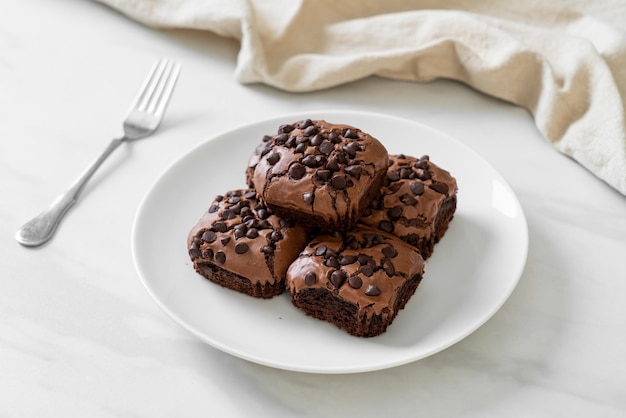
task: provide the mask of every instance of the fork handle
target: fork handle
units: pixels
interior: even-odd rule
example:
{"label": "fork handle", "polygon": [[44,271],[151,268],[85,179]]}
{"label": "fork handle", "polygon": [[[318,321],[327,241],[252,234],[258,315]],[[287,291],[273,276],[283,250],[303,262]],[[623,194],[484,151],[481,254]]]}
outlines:
{"label": "fork handle", "polygon": [[61,220],[67,212],[76,202],[81,192],[86,184],[97,170],[113,151],[126,140],[126,136],[121,138],[113,139],[104,151],[81,175],[70,187],[67,191],[57,197],[48,208],[21,227],[16,234],[16,240],[21,244],[25,246],[32,247],[40,246],[49,240],[54,234]]}

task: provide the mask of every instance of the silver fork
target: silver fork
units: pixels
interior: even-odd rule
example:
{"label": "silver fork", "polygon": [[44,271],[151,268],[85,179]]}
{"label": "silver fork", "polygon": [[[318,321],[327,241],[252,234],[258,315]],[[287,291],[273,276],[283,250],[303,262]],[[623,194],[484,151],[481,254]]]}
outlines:
{"label": "silver fork", "polygon": [[165,59],[161,59],[156,62],[129,110],[123,123],[124,135],[120,138],[113,139],[100,157],[89,166],[84,172],[70,187],[66,192],[58,196],[50,207],[20,228],[16,234],[17,241],[24,246],[33,247],[40,246],[49,240],[54,234],[59,223],[68,210],[77,200],[85,185],[110,154],[124,142],[145,137],[156,131],[163,117],[181,68],[180,64]]}

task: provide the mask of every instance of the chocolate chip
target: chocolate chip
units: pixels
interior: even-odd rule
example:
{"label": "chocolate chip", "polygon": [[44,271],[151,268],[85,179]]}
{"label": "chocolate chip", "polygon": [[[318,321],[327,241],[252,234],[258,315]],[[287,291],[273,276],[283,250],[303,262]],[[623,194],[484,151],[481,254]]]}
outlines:
{"label": "chocolate chip", "polygon": [[[246,207],[243,202],[239,201],[241,202],[236,203],[235,205],[231,206],[231,210],[236,214],[238,215],[241,213],[241,209],[244,207]],[[248,203],[246,202],[245,202],[246,204]]]}
{"label": "chocolate chip", "polygon": [[383,267],[385,271],[385,272],[389,277],[393,277],[395,274],[395,268],[392,263],[388,260],[387,260],[383,263]]}
{"label": "chocolate chip", "polygon": [[219,210],[219,205],[215,204],[214,204],[210,206],[208,210],[209,213],[214,213]]}
{"label": "chocolate chip", "polygon": [[328,138],[331,142],[336,143],[338,143],[342,141],[340,135],[335,132],[330,132],[328,136]]}
{"label": "chocolate chip", "polygon": [[282,235],[280,231],[273,231],[270,235],[269,237],[271,242],[276,242],[282,239]]}
{"label": "chocolate chip", "polygon": [[388,217],[393,220],[396,220],[400,218],[402,214],[402,210],[403,210],[401,206],[395,206],[391,208],[387,211],[387,213]]}
{"label": "chocolate chip", "polygon": [[423,194],[424,190],[424,184],[420,182],[414,182],[410,184],[410,190],[417,196]]}
{"label": "chocolate chip", "polygon": [[303,194],[303,199],[306,204],[312,204],[314,201],[314,194],[309,192],[307,192]]}
{"label": "chocolate chip", "polygon": [[418,168],[426,170],[428,170],[429,166],[429,164],[428,160],[424,159],[421,159],[415,163],[415,167]]}
{"label": "chocolate chip", "polygon": [[217,235],[215,232],[208,230],[204,232],[201,237],[202,239],[203,240],[209,243],[215,242]]}
{"label": "chocolate chip", "polygon": [[342,152],[337,152],[335,155],[335,157],[340,164],[344,164],[348,163],[349,160],[345,152],[341,151]]}
{"label": "chocolate chip", "polygon": [[189,251],[190,255],[194,258],[196,258],[200,257],[201,254],[199,249],[196,244],[192,244],[189,249]]}
{"label": "chocolate chip", "polygon": [[318,167],[322,167],[323,166],[327,163],[327,159],[326,156],[320,155],[315,155],[316,166]]}
{"label": "chocolate chip", "polygon": [[308,126],[304,131],[304,135],[308,136],[312,136],[317,134],[319,131],[319,130],[316,126],[312,125],[310,126]]}
{"label": "chocolate chip", "polygon": [[288,133],[294,130],[295,128],[293,125],[289,124],[284,124],[280,126],[278,130],[279,133]]}
{"label": "chocolate chip", "polygon": [[214,253],[212,249],[208,247],[203,250],[203,254],[202,254],[204,258],[209,259],[213,259],[214,255]]}
{"label": "chocolate chip", "polygon": [[221,265],[225,263],[226,259],[226,255],[224,252],[220,251],[218,251],[215,255],[215,260],[216,264]]}
{"label": "chocolate chip", "polygon": [[438,183],[437,182],[429,184],[429,188],[430,188],[441,194],[447,194],[449,189],[447,185],[444,183]]}
{"label": "chocolate chip", "polygon": [[305,129],[310,126],[313,125],[313,121],[310,119],[306,119],[302,121],[301,121],[298,126],[299,129]]}
{"label": "chocolate chip", "polygon": [[359,149],[359,145],[355,142],[351,142],[346,145],[342,147],[342,149],[350,158],[354,158],[356,155],[356,153]]}
{"label": "chocolate chip", "polygon": [[373,267],[371,265],[367,264],[366,265],[362,265],[359,269],[359,272],[363,274],[368,277],[370,277],[373,275],[374,271]]}
{"label": "chocolate chip", "polygon": [[236,244],[235,248],[235,252],[238,254],[242,254],[246,253],[249,249],[249,247],[246,243],[242,242],[240,242]]}
{"label": "chocolate chip", "polygon": [[266,219],[270,214],[268,210],[265,208],[259,208],[257,211],[257,216],[262,220]]}
{"label": "chocolate chip", "polygon": [[270,153],[267,157],[267,162],[271,165],[275,165],[280,159],[280,154],[273,152],[274,153]]}
{"label": "chocolate chip", "polygon": [[234,211],[231,209],[224,209],[220,215],[221,219],[227,220],[234,219],[236,215]]}
{"label": "chocolate chip", "polygon": [[311,138],[310,143],[313,146],[318,146],[323,142],[324,138],[320,135],[316,135]]}
{"label": "chocolate chip", "polygon": [[339,264],[343,266],[355,263],[357,260],[357,256],[353,255],[344,255],[339,258]]}
{"label": "chocolate chip", "polygon": [[291,165],[289,169],[289,174],[292,179],[297,180],[301,179],[305,174],[306,170],[305,166],[301,164],[296,162]]}
{"label": "chocolate chip", "polygon": [[319,179],[323,181],[327,181],[331,177],[332,173],[330,170],[320,169],[321,170],[317,170],[316,174]]}
{"label": "chocolate chip", "polygon": [[396,249],[390,246],[383,248],[382,252],[384,256],[389,258],[393,258],[397,256],[397,252]]}
{"label": "chocolate chip", "polygon": [[254,190],[249,190],[251,191],[247,191],[244,195],[245,198],[249,200],[256,200],[256,191]]}
{"label": "chocolate chip", "polygon": [[370,261],[374,259],[372,257],[362,253],[360,253],[359,255],[358,253],[357,259],[361,265],[365,265],[369,264]]}
{"label": "chocolate chip", "polygon": [[429,171],[421,169],[419,169],[417,175],[418,179],[425,181],[431,179],[431,175]]}
{"label": "chocolate chip", "polygon": [[323,256],[326,254],[327,248],[325,245],[321,245],[316,248],[315,253],[316,256]]}
{"label": "chocolate chip", "polygon": [[259,222],[257,226],[258,229],[271,229],[273,228],[271,223],[267,220],[262,220],[264,221]]}
{"label": "chocolate chip", "polygon": [[290,136],[285,133],[277,134],[274,140],[276,144],[281,145],[283,145],[288,139],[289,137]]}
{"label": "chocolate chip", "polygon": [[405,204],[409,206],[414,206],[417,202],[417,200],[412,196],[408,194],[405,194],[400,197],[400,201]]}
{"label": "chocolate chip", "polygon": [[[246,231],[243,229],[239,228],[234,230],[234,235],[235,239],[238,239],[244,236],[245,236]],[[246,226],[244,225],[242,224],[242,226]]]}
{"label": "chocolate chip", "polygon": [[358,179],[360,176],[362,172],[362,167],[359,165],[350,165],[345,168],[345,172],[350,175]]}
{"label": "chocolate chip", "polygon": [[331,181],[331,185],[335,188],[339,190],[345,189],[346,187],[346,178],[342,175],[336,175],[332,177]]}
{"label": "chocolate chip", "polygon": [[269,245],[266,245],[262,247],[261,250],[263,253],[268,255],[273,253],[274,252],[274,248],[273,247]]}
{"label": "chocolate chip", "polygon": [[258,230],[255,228],[249,228],[246,233],[246,237],[250,239],[254,239],[258,237]]}
{"label": "chocolate chip", "polygon": [[339,288],[344,282],[346,278],[346,273],[341,270],[334,270],[330,275],[329,279],[332,284],[337,288]]}
{"label": "chocolate chip", "polygon": [[311,271],[312,272],[307,272],[305,276],[305,283],[307,286],[311,286],[317,282],[317,277],[316,273]]}
{"label": "chocolate chip", "polygon": [[350,286],[351,287],[355,289],[359,289],[362,285],[362,280],[360,277],[356,276],[353,276],[348,279],[348,283]]}
{"label": "chocolate chip", "polygon": [[230,242],[231,238],[230,236],[222,236],[220,239],[222,246],[225,246]]}
{"label": "chocolate chip", "polygon": [[390,181],[394,182],[399,180],[400,178],[400,176],[398,172],[394,171],[390,171],[387,173],[387,177]]}
{"label": "chocolate chip", "polygon": [[319,146],[319,150],[322,154],[329,155],[334,149],[334,143],[333,145],[330,141],[324,140]]}
{"label": "chocolate chip", "polygon": [[227,230],[227,226],[226,223],[219,221],[218,221],[213,224],[213,229],[214,229],[219,232],[224,232]]}
{"label": "chocolate chip", "polygon": [[268,143],[263,143],[259,145],[258,145],[255,150],[258,155],[263,156],[267,154],[271,149],[271,145]]}
{"label": "chocolate chip", "polygon": [[339,163],[336,158],[332,158],[330,159],[329,159],[326,165],[326,169],[334,171],[339,171],[340,168]]}
{"label": "chocolate chip", "polygon": [[383,220],[385,221],[381,221],[378,226],[380,230],[390,233],[393,232],[394,228],[393,224],[391,222],[387,221]]}
{"label": "chocolate chip", "polygon": [[332,256],[332,257],[327,258],[324,263],[327,267],[338,269],[340,268],[340,265],[336,257]]}
{"label": "chocolate chip", "polygon": [[359,138],[357,132],[351,129],[347,129],[343,136],[346,138],[355,139]]}
{"label": "chocolate chip", "polygon": [[296,139],[295,137],[291,137],[289,138],[288,138],[284,145],[286,146],[284,147],[292,148],[296,146]]}
{"label": "chocolate chip", "polygon": [[368,286],[365,291],[365,294],[368,296],[377,296],[381,294],[381,290],[375,285],[368,285]]}
{"label": "chocolate chip", "polygon": [[310,168],[313,168],[317,167],[317,163],[316,159],[314,155],[306,155],[301,161],[304,165]]}
{"label": "chocolate chip", "polygon": [[406,179],[410,178],[410,177],[413,172],[410,168],[403,167],[402,169],[401,167],[399,174],[402,179]]}

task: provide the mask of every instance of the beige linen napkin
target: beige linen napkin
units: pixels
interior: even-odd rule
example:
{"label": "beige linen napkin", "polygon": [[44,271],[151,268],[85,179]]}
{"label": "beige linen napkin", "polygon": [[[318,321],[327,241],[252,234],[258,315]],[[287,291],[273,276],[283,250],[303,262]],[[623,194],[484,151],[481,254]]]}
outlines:
{"label": "beige linen napkin", "polygon": [[287,91],[301,92],[327,88],[372,75],[421,82],[442,78],[458,80],[482,92],[524,107],[531,112],[539,129],[558,150],[571,157],[623,194],[626,190],[626,0],[567,0],[510,2],[502,0],[129,0],[99,0],[149,26],[201,29],[241,41],[235,76],[242,83],[265,83]]}

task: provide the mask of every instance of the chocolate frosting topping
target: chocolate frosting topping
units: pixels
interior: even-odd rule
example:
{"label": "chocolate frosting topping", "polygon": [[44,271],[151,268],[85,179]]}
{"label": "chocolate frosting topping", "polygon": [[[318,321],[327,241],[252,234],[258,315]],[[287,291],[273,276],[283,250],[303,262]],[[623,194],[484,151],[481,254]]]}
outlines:
{"label": "chocolate frosting topping", "polygon": [[291,216],[302,221],[298,214],[312,215],[314,223],[327,230],[346,227],[354,224],[378,189],[388,164],[387,151],[378,140],[356,128],[346,125],[338,125],[319,120],[303,120],[280,126],[276,134],[265,136],[250,160],[247,174],[249,185],[258,191],[259,197],[267,206],[281,211],[281,216]]}
{"label": "chocolate frosting topping", "polygon": [[434,233],[436,217],[443,203],[450,198],[455,197],[457,192],[457,183],[450,173],[434,164],[427,155],[417,158],[401,154],[389,156],[389,168],[380,193],[370,204],[363,214],[359,222],[372,226],[401,237],[405,237],[412,234],[428,237]]}
{"label": "chocolate frosting topping", "polygon": [[417,275],[422,276],[424,269],[424,261],[416,249],[394,236],[360,224],[349,232],[319,235],[312,240],[287,270],[287,286],[293,296],[304,289],[321,288],[333,293],[338,297],[357,306],[359,316],[371,318],[372,315],[395,312],[399,293],[407,281]]}
{"label": "chocolate frosting topping", "polygon": [[304,227],[282,219],[257,201],[255,190],[247,190],[234,190],[216,197],[208,210],[191,230],[188,237],[188,248],[191,259],[196,263],[211,263],[231,272],[247,278],[253,283],[274,283],[283,279],[289,265],[297,256],[300,250],[306,245],[307,233]]}

